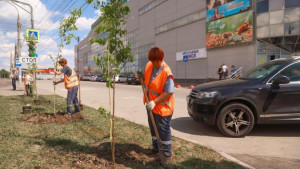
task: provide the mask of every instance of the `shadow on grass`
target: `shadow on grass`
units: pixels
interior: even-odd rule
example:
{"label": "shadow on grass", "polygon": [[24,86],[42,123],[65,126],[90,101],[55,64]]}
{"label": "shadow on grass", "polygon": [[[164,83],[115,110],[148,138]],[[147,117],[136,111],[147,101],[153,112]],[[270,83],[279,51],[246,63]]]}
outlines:
{"label": "shadow on grass", "polygon": [[[115,143],[116,157],[116,164],[122,165],[127,167],[136,169],[147,168],[163,168],[159,160],[159,154],[153,154],[151,149],[146,149],[136,144],[122,143]],[[93,146],[89,146],[81,145],[71,140],[63,139],[50,139],[48,138],[43,140],[45,141],[47,146],[52,147],[60,147],[60,151],[69,152],[88,154],[95,154],[99,158],[107,160],[110,164],[112,162],[111,153],[111,143],[106,141]],[[168,160],[167,168],[174,169],[191,169],[189,168],[198,169],[202,169],[233,168],[243,168],[230,161],[223,161],[217,162],[212,159],[211,161],[200,159],[202,158],[188,157],[177,157],[174,154],[172,159]],[[182,158],[187,158],[184,160],[180,159]]]}

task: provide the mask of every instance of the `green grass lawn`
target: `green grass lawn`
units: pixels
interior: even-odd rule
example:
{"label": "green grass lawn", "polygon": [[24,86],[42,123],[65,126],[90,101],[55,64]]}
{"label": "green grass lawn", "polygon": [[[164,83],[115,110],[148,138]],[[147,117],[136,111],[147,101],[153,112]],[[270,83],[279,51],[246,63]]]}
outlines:
{"label": "green grass lawn", "polygon": [[[37,106],[32,104],[32,99],[27,97],[25,103],[22,96],[4,97],[0,95],[0,168],[111,168],[111,162],[110,139],[109,133],[110,127],[110,119],[96,110],[85,106],[82,112],[86,120],[66,124],[52,123],[47,124],[31,123],[23,120],[34,114],[53,113],[53,105],[51,104]],[[151,138],[149,129],[145,127],[116,117],[116,124],[115,128],[116,134],[116,168],[162,168],[157,160],[160,155],[151,153]],[[168,162],[169,168],[201,168],[205,169],[218,168],[243,168],[232,162],[225,159],[217,153],[207,148],[177,138],[173,138],[173,148],[174,156]],[[66,102],[64,98],[57,96],[57,110],[65,110]],[[31,114],[21,114],[23,104],[31,103],[33,107]],[[39,99],[44,100],[52,100],[53,96],[40,96]]]}

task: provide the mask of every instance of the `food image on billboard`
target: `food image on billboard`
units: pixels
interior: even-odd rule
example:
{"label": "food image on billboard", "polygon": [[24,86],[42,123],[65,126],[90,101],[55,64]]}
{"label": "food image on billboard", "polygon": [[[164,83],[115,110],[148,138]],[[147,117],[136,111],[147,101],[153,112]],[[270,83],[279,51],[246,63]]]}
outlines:
{"label": "food image on billboard", "polygon": [[[249,10],[251,6],[251,0],[236,0],[232,1],[224,0],[207,0],[208,6],[207,5],[206,21],[208,22],[212,21],[226,17],[239,13]],[[210,1],[211,2],[214,1],[214,3],[213,5],[209,5]]]}
{"label": "food image on billboard", "polygon": [[207,23],[206,28],[206,47],[209,48],[224,46],[234,45],[242,43],[249,42],[253,40],[253,15],[252,11],[248,11],[248,12],[241,13],[236,15],[221,19]]}

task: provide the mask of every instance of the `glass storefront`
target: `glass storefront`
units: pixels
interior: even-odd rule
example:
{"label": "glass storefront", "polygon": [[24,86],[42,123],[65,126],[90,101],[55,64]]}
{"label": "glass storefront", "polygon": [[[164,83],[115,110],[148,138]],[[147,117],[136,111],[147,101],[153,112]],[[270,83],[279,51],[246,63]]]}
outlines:
{"label": "glass storefront", "polygon": [[135,61],[131,63],[127,63],[121,71],[123,73],[129,73],[138,71],[139,65],[138,58],[139,60],[138,51],[138,30],[135,30],[135,31],[128,33],[124,39],[124,43],[127,45],[128,42],[131,46],[133,57],[134,55]]}
{"label": "glass storefront", "polygon": [[280,58],[290,58],[291,56],[292,55],[288,52],[275,46],[263,42],[257,41],[256,46],[257,44],[257,54],[256,63],[257,65],[262,64],[268,61]]}
{"label": "glass storefront", "polygon": [[[300,34],[300,0],[269,0],[268,2],[265,0],[256,0],[257,4],[257,16],[256,21],[257,25],[256,30],[257,39],[264,42],[269,43],[291,53],[295,53],[300,51],[300,38],[298,38]],[[265,5],[269,5],[268,10]]]}

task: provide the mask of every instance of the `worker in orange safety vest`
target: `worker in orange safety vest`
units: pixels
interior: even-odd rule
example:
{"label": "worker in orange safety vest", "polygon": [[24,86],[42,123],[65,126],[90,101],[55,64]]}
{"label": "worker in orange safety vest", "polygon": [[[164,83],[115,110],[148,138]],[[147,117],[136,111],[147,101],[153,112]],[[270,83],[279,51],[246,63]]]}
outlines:
{"label": "worker in orange safety vest", "polygon": [[[172,147],[171,124],[171,120],[174,109],[175,94],[174,93],[174,78],[170,68],[163,60],[164,56],[164,52],[159,47],[153,47],[149,52],[148,57],[149,61],[146,65],[144,72],[145,93],[147,93],[150,102],[146,104],[147,111],[152,111],[158,132],[159,136],[161,140],[162,149],[165,157],[170,157],[172,154]],[[148,120],[149,126],[151,131],[152,139],[153,152],[159,152],[158,140],[155,135],[152,123],[148,114]],[[144,102],[145,104],[145,97]]]}
{"label": "worker in orange safety vest", "polygon": [[27,72],[24,77],[24,84],[27,97],[28,96],[32,96],[32,86],[31,85],[33,84],[31,84],[33,80],[32,77],[29,72]]}
{"label": "worker in orange safety vest", "polygon": [[56,71],[53,72],[57,75],[58,75],[64,74],[64,79],[63,79],[59,81],[53,81],[53,84],[56,85],[56,84],[64,82],[65,83],[65,87],[68,91],[67,96],[67,113],[68,115],[72,115],[72,107],[74,104],[75,108],[75,113],[79,113],[80,112],[80,108],[78,99],[77,95],[78,91],[78,86],[79,82],[75,71],[74,69],[67,65],[67,61],[64,57],[59,60],[59,64],[63,67],[60,72]]}

